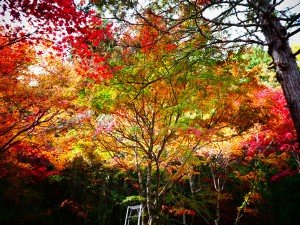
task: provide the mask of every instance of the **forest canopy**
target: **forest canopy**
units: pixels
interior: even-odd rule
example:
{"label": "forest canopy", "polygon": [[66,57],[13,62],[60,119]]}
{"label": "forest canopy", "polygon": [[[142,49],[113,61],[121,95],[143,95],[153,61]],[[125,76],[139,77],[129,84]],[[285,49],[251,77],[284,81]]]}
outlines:
{"label": "forest canopy", "polygon": [[[299,45],[289,42],[300,30],[299,3],[277,0],[200,1],[196,0],[166,1],[139,1],[5,0],[0,2],[0,224],[48,224],[102,224],[125,224],[127,206],[142,205],[141,225],[205,224],[224,225],[280,224],[294,225],[298,221],[300,180],[299,171],[300,102]],[[137,223],[136,217],[130,223]]]}

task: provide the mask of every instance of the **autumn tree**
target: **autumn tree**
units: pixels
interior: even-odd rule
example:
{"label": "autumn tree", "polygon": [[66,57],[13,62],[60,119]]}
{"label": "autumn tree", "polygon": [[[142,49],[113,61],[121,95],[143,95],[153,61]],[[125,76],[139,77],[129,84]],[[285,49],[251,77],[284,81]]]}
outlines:
{"label": "autumn tree", "polygon": [[[144,3],[141,1],[122,1],[117,4],[112,1],[96,1],[96,5],[103,11],[109,10],[112,19],[120,21],[122,28],[129,24],[138,23],[132,19],[136,16],[144,20],[155,29],[160,31],[160,35],[154,40],[157,41],[168,32],[175,32],[178,30],[185,34],[185,41],[192,39],[195,34],[200,34],[208,41],[200,45],[194,47],[199,48],[215,46],[225,49],[232,48],[244,45],[253,44],[268,47],[268,53],[272,58],[271,66],[275,69],[277,78],[283,90],[297,133],[297,139],[299,143],[300,135],[300,96],[299,83],[300,75],[295,56],[300,52],[292,52],[289,41],[292,38],[299,32],[299,20],[300,16],[297,2],[289,2],[290,4],[286,6],[286,1],[280,0],[271,1],[267,0],[255,1],[248,0],[212,1],[196,1],[185,0],[181,1],[152,1],[148,3]],[[155,15],[164,19],[166,25],[163,30],[147,19],[143,14],[144,10],[149,10]]]}
{"label": "autumn tree", "polygon": [[0,130],[1,139],[0,144],[2,176],[9,176],[17,178],[17,176],[13,175],[15,171],[13,166],[23,168],[22,172],[19,171],[18,174],[36,175],[42,177],[52,170],[57,157],[58,151],[55,151],[53,145],[55,137],[81,120],[75,118],[76,105],[74,101],[76,98],[76,86],[78,78],[70,65],[64,64],[59,59],[47,54],[42,56],[38,54],[36,48],[43,50],[44,45],[34,46],[17,43],[0,50],[1,52],[0,68],[1,72],[0,83],[1,121]]}
{"label": "autumn tree", "polygon": [[[0,2],[0,24],[3,28],[2,35],[6,39],[1,43],[0,50],[16,43],[26,43],[32,45],[42,43],[49,47],[43,51],[60,56],[68,57],[81,64],[81,68],[77,72],[82,75],[81,71],[89,70],[89,73],[84,73],[85,75],[99,81],[112,76],[113,71],[106,61],[109,56],[103,47],[105,42],[108,43],[112,37],[111,28],[112,24],[104,24],[99,17],[96,16],[94,10],[83,10],[82,6],[83,1],[78,2],[71,0],[63,1],[59,0],[47,1],[37,1],[21,0],[15,1],[9,0],[5,0]],[[102,48],[102,50],[95,53],[92,48]],[[95,65],[92,68],[91,64]]]}
{"label": "autumn tree", "polygon": [[[112,76],[112,69],[106,62],[108,55],[103,48],[103,43],[112,37],[110,30],[111,24],[103,24],[99,18],[95,16],[93,11],[81,10],[81,4],[76,4],[72,1],[8,1],[0,2],[1,24],[1,41],[0,45],[1,55],[1,108],[2,123],[1,128],[1,153],[5,152],[14,146],[18,146],[17,152],[27,149],[32,149],[31,144],[38,151],[42,144],[47,142],[51,146],[53,141],[51,136],[41,136],[56,132],[56,137],[73,125],[79,123],[84,117],[74,113],[74,106],[72,102],[76,97],[74,85],[76,85],[75,72],[71,67],[66,66],[66,59],[70,60],[77,65],[76,73],[82,75],[82,71],[90,71],[83,75],[91,77],[95,80],[100,81]],[[92,50],[98,48],[97,54]],[[65,61],[64,66],[59,60]],[[77,118],[70,119],[72,115]],[[38,55],[43,57],[38,60]],[[57,66],[52,65],[57,62]]]}
{"label": "autumn tree", "polygon": [[[244,163],[239,164],[240,168],[237,168],[235,173],[241,181],[248,183],[249,187],[244,197],[242,204],[238,207],[238,211],[236,220],[236,224],[245,220],[243,217],[251,215],[264,215],[266,206],[270,204],[270,208],[276,208],[276,206],[281,200],[286,201],[286,199],[278,199],[276,204],[268,202],[271,198],[275,198],[277,190],[270,188],[277,185],[284,189],[290,189],[289,185],[286,184],[284,180],[289,178],[293,182],[297,183],[299,170],[298,145],[296,141],[296,133],[293,127],[293,122],[289,113],[282,90],[274,89],[269,87],[264,90],[257,93],[256,101],[267,106],[266,114],[269,118],[266,122],[255,127],[244,138],[240,143],[242,153],[244,157],[239,159]],[[279,217],[281,217],[273,214],[268,217],[272,220]],[[289,216],[291,222],[294,216]]]}
{"label": "autumn tree", "polygon": [[[94,180],[92,175],[105,177],[107,173],[102,171],[99,166],[89,177],[87,170],[91,169],[86,162],[78,163],[80,156],[78,152],[79,146],[88,154],[87,144],[89,139],[81,134],[90,118],[89,110],[81,104],[78,89],[85,85],[83,80],[75,71],[75,65],[68,62],[59,57],[47,53],[48,45],[17,42],[0,50],[0,149],[0,171],[1,189],[0,193],[1,203],[0,224],[38,223],[42,225],[44,220],[48,224],[64,221],[69,224],[75,221],[87,221],[87,212],[93,211],[90,208],[91,201],[85,196],[99,198],[98,186],[102,188],[101,195],[106,195],[103,199],[110,201],[109,207],[117,200],[110,198],[110,192],[105,192],[104,184]],[[109,216],[112,212],[105,216],[98,216],[98,221],[109,224]],[[98,209],[104,211],[99,204],[89,216],[99,215]],[[96,187],[85,192],[86,186],[92,183],[96,183]],[[81,180],[80,174],[73,173],[77,169],[81,171],[86,180]],[[70,191],[66,192],[66,186],[70,185]],[[2,38],[0,44],[7,40]],[[79,192],[83,195],[74,196]],[[111,168],[107,167],[108,174]],[[81,138],[86,140],[77,141]]]}
{"label": "autumn tree", "polygon": [[30,82],[34,82],[34,76],[28,76],[28,67],[33,63],[35,58],[34,53],[30,53],[30,49],[24,47],[16,46],[1,50],[1,105],[1,122],[2,120],[1,129],[1,151],[2,153],[18,142],[19,138],[20,137],[28,135],[35,127],[50,120],[56,114],[55,112],[47,118],[47,109],[36,107],[30,101],[35,101],[34,92],[27,89],[35,90],[34,85],[30,86]]}
{"label": "autumn tree", "polygon": [[[142,27],[134,27],[136,34],[127,34],[124,39],[125,45],[139,44],[144,47],[140,49],[130,48],[121,49],[118,55],[122,57],[122,69],[117,76],[108,82],[108,86],[102,85],[103,91],[99,87],[100,94],[94,93],[96,103],[94,109],[98,115],[99,124],[95,133],[95,139],[100,147],[111,155],[111,163],[126,170],[134,169],[138,175],[136,186],[139,193],[145,200],[143,204],[147,220],[144,224],[157,224],[165,195],[177,181],[191,172],[189,163],[202,146],[212,142],[222,142],[242,133],[252,127],[254,123],[265,120],[259,112],[263,110],[263,106],[253,104],[249,95],[243,95],[247,91],[263,88],[257,81],[255,76],[259,73],[255,68],[249,71],[245,70],[245,64],[240,63],[242,52],[230,55],[223,60],[212,59],[208,58],[215,53],[209,49],[205,51],[200,50],[186,58],[170,35],[165,35],[160,42],[153,43],[159,34],[156,29],[144,23]],[[148,14],[144,14],[147,18],[161,27],[165,26],[161,18]],[[193,40],[197,43],[206,41],[199,36]],[[186,48],[192,48],[193,44],[187,43]],[[177,63],[178,58],[182,58],[183,63]]]}

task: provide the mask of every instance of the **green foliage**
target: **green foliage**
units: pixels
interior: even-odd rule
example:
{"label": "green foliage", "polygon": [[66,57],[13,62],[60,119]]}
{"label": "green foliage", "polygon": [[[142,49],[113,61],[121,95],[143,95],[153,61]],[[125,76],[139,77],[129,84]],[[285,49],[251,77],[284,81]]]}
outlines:
{"label": "green foliage", "polygon": [[279,87],[279,85],[277,82],[275,75],[275,71],[271,69],[272,58],[270,57],[266,51],[259,47],[252,47],[250,50],[251,52],[247,54],[247,53],[243,55],[242,59],[249,63],[248,64],[246,68],[246,69],[250,70],[256,67],[259,68],[260,72],[258,76],[258,77],[263,84],[267,86],[275,87]]}
{"label": "green foliage", "polygon": [[145,198],[141,196],[128,196],[122,201],[121,205],[122,204],[126,206],[136,205],[140,204],[145,201]]}
{"label": "green foliage", "polygon": [[261,48],[259,47],[253,47],[251,48],[251,52],[252,53],[243,55],[243,58],[248,64],[246,68],[248,69],[252,69],[257,66],[266,67],[271,61],[271,57],[267,54],[268,53]]}
{"label": "green foliage", "polygon": [[64,177],[58,174],[56,175],[52,175],[47,177],[50,183],[53,182],[59,183],[60,182],[64,179]]}

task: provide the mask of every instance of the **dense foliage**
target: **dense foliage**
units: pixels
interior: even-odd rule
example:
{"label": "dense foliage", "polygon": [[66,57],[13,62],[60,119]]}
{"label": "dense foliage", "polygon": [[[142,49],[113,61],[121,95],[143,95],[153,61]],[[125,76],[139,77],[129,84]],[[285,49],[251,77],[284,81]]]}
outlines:
{"label": "dense foliage", "polygon": [[[143,210],[142,225],[241,224],[297,225],[300,199],[300,168],[299,145],[293,119],[284,94],[275,80],[276,71],[269,67],[271,59],[260,47],[239,45],[229,47],[222,44],[231,42],[228,35],[218,33],[214,40],[216,26],[209,25],[208,21],[192,18],[201,9],[215,5],[214,1],[183,1],[177,5],[172,1],[165,1],[149,4],[147,9],[138,4],[130,4],[126,1],[49,1],[5,0],[0,3],[0,218],[0,224],[15,225],[28,224],[35,225],[86,224],[117,225],[124,224],[127,206],[142,204]],[[119,21],[115,26],[101,18],[108,9]],[[177,18],[173,18],[177,24],[170,28],[172,22],[167,5],[181,10]],[[135,17],[128,23],[125,13],[135,8]],[[293,26],[300,16],[294,15]],[[225,41],[220,45],[212,40]],[[191,32],[196,28],[202,32]],[[219,25],[226,26],[221,20]]]}

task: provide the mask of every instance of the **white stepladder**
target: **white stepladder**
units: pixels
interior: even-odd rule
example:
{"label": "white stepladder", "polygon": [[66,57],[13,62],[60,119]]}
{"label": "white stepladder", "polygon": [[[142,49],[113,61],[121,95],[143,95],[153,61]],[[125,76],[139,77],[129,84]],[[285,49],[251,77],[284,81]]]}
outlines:
{"label": "white stepladder", "polygon": [[125,221],[124,225],[130,225],[130,220],[133,218],[137,218],[137,225],[140,225],[141,223],[141,219],[143,208],[142,210],[142,205],[138,205],[134,206],[128,206],[127,209]]}

